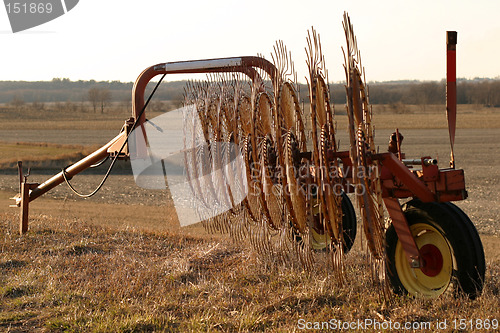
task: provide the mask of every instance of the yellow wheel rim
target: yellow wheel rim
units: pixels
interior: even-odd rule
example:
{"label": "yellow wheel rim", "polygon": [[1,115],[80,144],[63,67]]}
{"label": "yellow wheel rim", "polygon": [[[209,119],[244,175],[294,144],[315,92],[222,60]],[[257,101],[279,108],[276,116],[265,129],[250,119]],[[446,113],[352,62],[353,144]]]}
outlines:
{"label": "yellow wheel rim", "polygon": [[410,229],[415,239],[417,245],[425,262],[423,268],[411,268],[407,260],[403,249],[400,242],[397,243],[395,253],[395,264],[398,276],[405,289],[411,294],[415,296],[421,296],[429,298],[434,298],[446,292],[452,280],[453,267],[455,262],[453,252],[447,240],[438,229],[426,223],[417,223],[410,226]]}
{"label": "yellow wheel rim", "polygon": [[[317,250],[323,250],[328,247],[331,243],[331,238],[327,232],[320,233],[310,224],[309,231],[309,242],[312,249]],[[311,200],[312,208],[312,215],[314,216],[320,213],[319,203],[316,198]]]}
{"label": "yellow wheel rim", "polygon": [[331,243],[331,239],[328,233],[321,234],[314,230],[314,228],[310,228],[309,233],[310,231],[310,245],[312,249],[317,250],[322,250],[328,247]]}

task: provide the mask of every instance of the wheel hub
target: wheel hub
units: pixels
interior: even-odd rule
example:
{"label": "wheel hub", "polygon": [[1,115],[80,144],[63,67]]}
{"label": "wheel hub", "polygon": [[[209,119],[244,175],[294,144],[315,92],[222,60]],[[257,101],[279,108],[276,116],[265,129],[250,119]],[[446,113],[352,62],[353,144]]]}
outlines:
{"label": "wheel hub", "polygon": [[423,267],[421,267],[421,271],[426,275],[430,277],[437,276],[441,271],[443,267],[443,257],[440,250],[435,245],[431,244],[427,244],[421,247],[419,251],[423,261]]}

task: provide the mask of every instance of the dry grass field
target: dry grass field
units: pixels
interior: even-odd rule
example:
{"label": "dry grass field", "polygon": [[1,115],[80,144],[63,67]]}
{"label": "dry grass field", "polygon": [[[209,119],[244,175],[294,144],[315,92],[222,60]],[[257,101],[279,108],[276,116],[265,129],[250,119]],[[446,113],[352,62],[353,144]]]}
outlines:
{"label": "dry grass field", "polygon": [[[125,166],[112,175],[98,196],[88,199],[77,199],[63,184],[31,204],[30,231],[24,236],[18,236],[18,210],[8,207],[10,197],[17,192],[16,171],[5,166],[0,173],[0,331],[15,332],[279,332],[302,331],[315,323],[356,323],[354,331],[378,332],[409,323],[415,332],[492,332],[492,320],[500,320],[500,195],[499,146],[497,140],[500,133],[500,112],[494,109],[476,110],[460,109],[455,153],[458,167],[464,169],[470,198],[457,204],[469,215],[479,231],[485,249],[487,269],[484,293],[475,300],[447,295],[434,301],[394,296],[385,300],[372,282],[364,248],[358,238],[353,250],[345,256],[345,282],[338,285],[322,253],[316,254],[317,270],[305,273],[298,264],[290,267],[271,267],[253,253],[245,242],[235,242],[225,235],[209,235],[199,224],[180,229],[168,193],[141,189],[135,185],[133,177]],[[125,119],[115,115],[96,120],[81,119],[72,127],[70,118],[39,124],[34,120],[25,123],[12,120],[11,126],[0,125],[1,158],[20,158],[33,161],[35,152],[49,161],[55,156],[69,153],[66,145],[78,145],[77,150],[104,143],[116,134]],[[403,149],[409,157],[428,155],[439,158],[441,167],[447,165],[449,147],[445,116],[440,113],[412,114],[389,114],[376,112],[374,118],[380,150],[386,149],[389,134],[398,126],[404,135]],[[74,178],[75,186],[85,192],[96,186],[103,174],[93,172]],[[29,179],[40,183],[58,170],[40,166]],[[346,149],[345,116],[339,115],[337,119],[341,149]],[[11,157],[5,148],[18,142],[28,151]],[[50,142],[45,147],[32,142]],[[335,327],[323,325],[322,331]]]}

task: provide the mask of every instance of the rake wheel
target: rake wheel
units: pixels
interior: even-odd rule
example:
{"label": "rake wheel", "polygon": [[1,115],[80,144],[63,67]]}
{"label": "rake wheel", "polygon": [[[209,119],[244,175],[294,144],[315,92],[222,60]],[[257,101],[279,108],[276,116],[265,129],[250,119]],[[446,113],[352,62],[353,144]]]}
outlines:
{"label": "rake wheel", "polygon": [[252,117],[252,107],[250,98],[244,95],[239,99],[237,107],[238,123],[237,128],[241,149],[245,164],[245,173],[247,184],[248,194],[243,201],[243,204],[246,208],[251,220],[258,221],[262,215],[259,197],[261,191],[260,180],[253,173],[254,163],[253,154],[254,146],[252,146],[253,129],[254,125]]}
{"label": "rake wheel", "polygon": [[284,157],[284,165],[286,177],[286,193],[285,197],[290,208],[289,218],[292,224],[297,231],[301,233],[305,232],[310,220],[308,211],[307,192],[306,184],[302,181],[300,175],[301,171],[301,160],[300,153],[306,150],[305,134],[298,99],[292,86],[288,81],[281,86],[279,100],[279,109],[283,119],[283,124],[282,132],[285,138],[284,147],[285,156]]}
{"label": "rake wheel", "polygon": [[[333,117],[333,112],[330,102],[329,90],[324,77],[324,58],[322,54],[320,38],[313,29],[307,39],[308,47],[307,52],[308,58],[307,63],[309,70],[309,77],[308,81],[311,106],[311,128],[313,152],[312,161],[315,167],[315,184],[318,190],[316,196],[313,200],[314,204],[313,233],[311,234],[313,242],[325,244],[340,244],[342,240],[342,213],[340,192],[335,194],[335,190],[340,183],[340,179],[332,174],[338,166],[337,161],[330,161],[328,157],[328,151],[336,152]],[[326,232],[332,240],[327,242],[323,241],[324,236],[318,236]]]}
{"label": "rake wheel", "polygon": [[251,144],[252,139],[250,135],[246,137],[245,136],[242,143],[243,149],[243,156],[245,163],[245,173],[247,181],[248,190],[248,194],[243,202],[246,206],[250,217],[253,221],[259,221],[262,214],[261,207],[261,203],[259,199],[260,194],[262,190],[260,184],[260,179],[254,175],[252,171],[253,165],[253,148]]}
{"label": "rake wheel", "polygon": [[279,229],[283,224],[283,212],[281,202],[281,189],[279,181],[276,176],[277,163],[276,150],[276,137],[274,131],[274,115],[275,109],[271,99],[267,93],[261,93],[257,95],[253,112],[253,123],[252,148],[257,147],[252,152],[253,165],[252,172],[259,174],[260,178],[257,183],[260,187],[259,196],[260,205],[263,209],[263,213],[269,223],[270,227],[274,229]]}
{"label": "rake wheel", "polygon": [[356,188],[356,192],[366,238],[371,255],[379,261],[385,257],[385,244],[383,208],[381,189],[381,184],[378,172],[378,163],[368,158],[375,153],[375,149],[371,119],[371,110],[369,106],[367,88],[364,82],[360,56],[350,19],[345,13],[343,22],[346,38],[347,48],[344,54],[345,58],[346,90],[348,99],[347,110],[349,121],[349,133],[351,148],[350,156],[353,167],[353,181]]}
{"label": "rake wheel", "polygon": [[[184,152],[184,160],[187,179],[190,180],[189,184],[194,196],[202,203],[204,207],[200,207],[202,211],[208,211],[215,206],[219,205],[217,192],[211,177],[199,177],[212,168],[213,156],[212,144],[215,140],[213,131],[210,111],[213,104],[212,97],[213,97],[209,82],[201,83],[196,83],[190,82],[185,90],[185,105],[195,105],[197,113],[188,113],[184,115],[185,121],[190,126],[185,126],[184,147],[186,148]],[[196,133],[196,131],[200,126],[202,133]],[[209,223],[205,225],[209,228]]]}
{"label": "rake wheel", "polygon": [[270,226],[274,229],[280,229],[283,225],[283,192],[279,177],[277,174],[279,167],[276,154],[275,144],[270,135],[266,135],[262,143],[260,161],[262,177],[262,197],[267,209]]}

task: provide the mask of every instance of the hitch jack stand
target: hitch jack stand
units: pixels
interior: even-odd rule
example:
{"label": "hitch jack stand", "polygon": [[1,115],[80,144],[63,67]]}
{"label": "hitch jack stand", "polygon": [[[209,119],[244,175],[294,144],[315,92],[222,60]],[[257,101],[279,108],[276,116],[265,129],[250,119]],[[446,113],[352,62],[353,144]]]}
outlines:
{"label": "hitch jack stand", "polygon": [[23,175],[22,162],[18,161],[19,187],[19,194],[12,198],[16,201],[16,205],[10,205],[10,207],[20,207],[20,223],[19,230],[21,235],[28,231],[28,223],[30,195],[30,191],[36,188],[40,184],[36,183],[29,183],[27,180],[30,174],[30,169],[28,169],[27,175]]}

